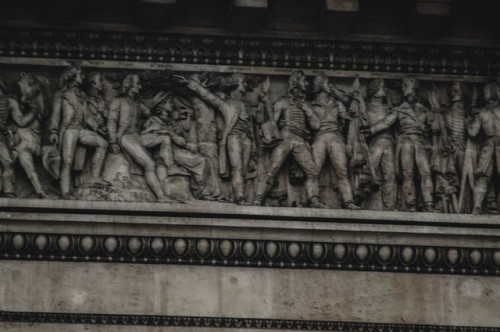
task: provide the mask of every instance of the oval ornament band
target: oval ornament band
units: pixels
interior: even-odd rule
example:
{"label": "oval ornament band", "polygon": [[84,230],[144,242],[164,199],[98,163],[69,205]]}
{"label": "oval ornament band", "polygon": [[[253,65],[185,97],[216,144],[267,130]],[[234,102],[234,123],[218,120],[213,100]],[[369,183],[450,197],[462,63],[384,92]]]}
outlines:
{"label": "oval ornament band", "polygon": [[158,264],[268,268],[342,270],[347,271],[386,272],[495,276],[500,276],[500,249],[379,244],[363,243],[340,243],[235,239],[163,237],[77,234],[15,233],[5,232],[0,234],[0,260],[21,260],[44,261]]}

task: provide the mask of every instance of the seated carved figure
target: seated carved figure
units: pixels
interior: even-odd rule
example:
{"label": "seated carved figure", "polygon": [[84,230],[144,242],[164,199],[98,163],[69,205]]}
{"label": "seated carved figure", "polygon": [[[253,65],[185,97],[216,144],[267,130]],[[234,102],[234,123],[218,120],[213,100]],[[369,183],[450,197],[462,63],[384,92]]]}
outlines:
{"label": "seated carved figure", "polygon": [[[143,127],[142,134],[153,133],[170,136],[172,143],[173,158],[175,165],[187,171],[191,177],[191,188],[193,196],[198,199],[213,200],[218,199],[220,195],[215,176],[212,171],[211,163],[209,158],[198,152],[198,141],[196,135],[196,128],[191,124],[192,110],[185,104],[180,103],[179,110],[174,110],[173,96],[165,92],[159,92],[155,98],[156,102],[152,107],[152,116],[144,122]],[[173,112],[178,113],[178,120],[173,119]],[[169,175],[174,172],[175,167],[171,167],[169,171]]]}
{"label": "seated carved figure", "polygon": [[161,185],[156,171],[157,167],[155,161],[147,150],[155,147],[159,148],[158,153],[164,165],[168,168],[174,165],[171,146],[171,140],[170,136],[156,132],[140,132],[140,125],[141,118],[145,118],[150,116],[150,111],[142,104],[137,101],[137,97],[141,88],[139,77],[138,75],[130,74],[125,77],[122,86],[122,96],[116,98],[111,102],[108,120],[108,129],[110,140],[110,148],[112,153],[119,153],[121,149],[135,162],[144,168],[145,178],[146,182],[157,198],[158,202],[166,202],[170,201],[167,197]]}

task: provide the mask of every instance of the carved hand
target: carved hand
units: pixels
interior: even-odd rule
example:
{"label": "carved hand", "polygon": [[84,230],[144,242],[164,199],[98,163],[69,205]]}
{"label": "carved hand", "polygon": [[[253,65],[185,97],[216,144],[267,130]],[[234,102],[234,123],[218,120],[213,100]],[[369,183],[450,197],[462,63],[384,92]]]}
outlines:
{"label": "carved hand", "polygon": [[366,136],[367,136],[367,137],[372,135],[371,128],[372,127],[368,125],[366,126],[361,126],[359,127],[360,133],[361,133]]}
{"label": "carved hand", "polygon": [[58,145],[58,134],[53,133],[55,134],[50,134],[49,139],[51,143],[51,144],[56,145]]}
{"label": "carved hand", "polygon": [[121,150],[118,144],[116,143],[111,143],[109,146],[110,152],[115,154],[120,153]]}
{"label": "carved hand", "polygon": [[358,91],[354,91],[352,94],[353,99],[361,103],[362,102],[363,102],[362,96],[360,92]]}
{"label": "carved hand", "polygon": [[174,79],[175,77],[179,83],[185,84],[189,84],[192,80],[185,77],[181,75],[173,75]]}
{"label": "carved hand", "polygon": [[306,102],[299,100],[296,102],[297,107],[301,109],[307,113],[313,112],[313,111],[309,105]]}

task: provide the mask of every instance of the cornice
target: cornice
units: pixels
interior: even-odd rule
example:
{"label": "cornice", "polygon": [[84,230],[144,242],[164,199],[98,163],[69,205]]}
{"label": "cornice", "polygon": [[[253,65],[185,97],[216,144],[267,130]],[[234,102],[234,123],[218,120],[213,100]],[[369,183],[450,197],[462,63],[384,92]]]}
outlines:
{"label": "cornice", "polygon": [[500,75],[500,47],[447,45],[374,41],[294,38],[183,34],[176,33],[88,31],[76,30],[33,29],[4,28],[0,33],[0,57],[105,61],[123,61],[145,63],[216,65],[289,69],[331,70],[363,72],[445,75],[494,77]]}
{"label": "cornice", "polygon": [[115,263],[150,264],[169,264],[207,266],[291,269],[313,269],[376,272],[438,274],[463,275],[500,276],[500,249],[490,248],[450,247],[363,243],[314,242],[273,240],[178,237],[131,236],[100,234],[68,234],[8,232],[1,232],[0,237],[0,260]]}

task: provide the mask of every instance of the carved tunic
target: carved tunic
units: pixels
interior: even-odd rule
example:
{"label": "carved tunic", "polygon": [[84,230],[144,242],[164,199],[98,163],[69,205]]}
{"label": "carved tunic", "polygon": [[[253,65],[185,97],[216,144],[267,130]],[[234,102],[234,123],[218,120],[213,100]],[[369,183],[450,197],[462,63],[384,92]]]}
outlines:
{"label": "carved tunic", "polygon": [[105,118],[107,118],[106,109],[106,103],[102,97],[91,96],[88,100],[88,111],[87,122],[90,128],[96,130],[97,128],[105,126]]}
{"label": "carved tunic", "polygon": [[108,122],[108,129],[111,143],[120,142],[120,138],[124,135],[131,134],[139,135],[139,123],[141,116],[148,115],[150,111],[143,107],[142,107],[136,102],[127,97],[120,97],[113,100],[110,107]]}
{"label": "carved tunic", "polygon": [[282,99],[275,104],[275,113],[282,114],[278,124],[280,128],[284,131],[292,133],[300,137],[304,138],[308,136],[309,132],[306,125],[307,120],[304,111],[296,106],[293,99]]}
{"label": "carved tunic", "polygon": [[[381,121],[386,118],[391,111],[387,105],[379,101],[372,100],[368,105],[369,109],[366,113],[368,122],[369,125],[375,124]],[[392,135],[390,129],[386,129],[377,133],[375,137],[383,137],[392,139]]]}
{"label": "carved tunic", "polygon": [[347,116],[345,106],[344,108],[343,104],[336,101],[331,98],[323,99],[317,98],[312,104],[321,124],[319,129],[317,135],[330,132],[338,132],[340,128],[338,119],[339,117],[344,118]]}
{"label": "carved tunic", "polygon": [[463,105],[455,103],[447,113],[445,118],[447,126],[449,130],[449,137],[455,148],[459,149],[464,151],[467,137],[466,134],[466,122]]}
{"label": "carved tunic", "polygon": [[86,106],[85,95],[79,89],[73,88],[61,92],[54,97],[59,106],[53,108],[51,119],[50,117],[49,128],[51,133],[59,133],[59,142],[61,143],[64,133],[68,129],[85,129],[85,110]]}
{"label": "carved tunic", "polygon": [[481,143],[481,147],[478,165],[476,171],[476,176],[491,176],[493,171],[493,163],[496,158],[496,172],[500,174],[500,106],[496,105],[491,105],[480,111],[468,128],[469,133],[472,137],[477,136],[482,129],[485,136],[485,140]]}

